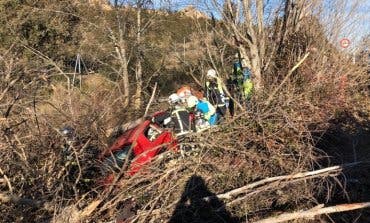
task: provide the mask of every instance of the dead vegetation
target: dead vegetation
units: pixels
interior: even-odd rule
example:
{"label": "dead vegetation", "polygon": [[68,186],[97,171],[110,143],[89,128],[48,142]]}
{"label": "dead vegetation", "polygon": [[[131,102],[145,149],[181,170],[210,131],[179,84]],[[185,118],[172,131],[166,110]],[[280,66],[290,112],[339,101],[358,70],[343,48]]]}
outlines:
{"label": "dead vegetation", "polygon": [[[330,158],[323,152],[314,147],[319,140],[315,137],[325,132],[329,125],[329,121],[342,111],[353,112],[365,111],[366,107],[344,106],[362,104],[366,97],[364,89],[358,72],[345,66],[325,70],[325,76],[320,78],[313,66],[317,57],[310,57],[305,61],[268,104],[264,103],[271,95],[266,93],[258,95],[250,102],[248,111],[227,120],[221,125],[199,135],[189,136],[189,142],[195,148],[184,157],[168,152],[151,164],[147,170],[130,178],[123,176],[112,186],[105,189],[98,186],[95,181],[99,176],[97,169],[88,169],[98,164],[90,154],[94,149],[101,150],[107,146],[107,139],[104,131],[118,119],[115,109],[120,107],[114,95],[114,85],[98,83],[99,77],[84,81],[83,88],[73,87],[69,90],[61,85],[43,85],[45,90],[40,90],[38,94],[25,94],[21,97],[16,89],[27,87],[23,79],[12,75],[7,79],[2,79],[2,86],[12,86],[12,88],[3,88],[3,114],[9,114],[1,119],[2,133],[2,211],[5,221],[38,221],[51,220],[55,222],[109,221],[119,216],[127,202],[133,205],[135,222],[151,222],[180,217],[185,206],[188,209],[194,208],[191,200],[185,202],[180,199],[190,179],[195,176],[203,180],[208,192],[198,194],[204,201],[205,206],[210,205],[212,199],[219,199],[218,205],[223,205],[234,221],[245,220],[255,221],[276,214],[288,211],[310,208],[320,203],[320,197],[324,196],[330,199],[333,178],[341,173],[341,169],[324,172],[318,175],[293,175],[323,168],[319,163]],[[62,155],[64,140],[57,130],[64,124],[68,124],[76,128],[79,141],[75,146],[72,160],[78,164],[73,169]],[[336,77],[339,69],[357,78],[348,78],[344,87],[339,83],[341,76]],[[31,93],[42,80],[36,78],[27,83]],[[94,171],[93,182],[83,182],[88,172]],[[293,174],[270,181],[265,179]],[[48,95],[44,95],[47,88],[53,89]],[[194,220],[201,220],[202,216],[192,216]],[[309,87],[301,89],[302,83]],[[184,207],[178,208],[183,201]],[[23,215],[26,210],[29,214]]]}
{"label": "dead vegetation", "polygon": [[[121,169],[117,180],[110,187],[102,187],[98,182],[101,175],[96,155],[109,145],[107,131],[117,125],[142,116],[142,112],[126,107],[126,100],[117,81],[111,81],[97,74],[84,78],[81,86],[66,86],[65,73],[41,59],[37,66],[19,58],[13,47],[0,50],[0,110],[2,115],[0,119],[1,134],[0,149],[0,214],[3,222],[107,222],[129,218],[134,222],[220,221],[220,217],[231,222],[249,221],[272,222],[271,217],[286,220],[297,219],[285,213],[306,210],[300,217],[327,219],[319,215],[330,213],[332,209],[316,205],[331,201],[338,188],[346,188],[342,176],[344,169],[359,168],[363,167],[355,160],[332,165],[331,155],[319,145],[328,129],[335,129],[340,124],[333,122],[345,113],[367,122],[370,112],[368,94],[369,79],[364,68],[353,64],[328,43],[312,42],[312,31],[302,24],[302,32],[286,36],[286,43],[269,74],[265,78],[263,91],[257,92],[249,103],[246,111],[241,111],[234,117],[229,117],[220,125],[198,135],[189,135],[184,142],[193,148],[183,156],[179,153],[167,152],[152,162],[146,169],[130,178],[125,175],[125,168]],[[75,129],[77,138],[71,154],[65,155],[63,148],[67,142],[58,131],[67,124]],[[210,49],[202,49],[210,55],[218,54]],[[151,106],[152,111],[163,106]],[[348,123],[348,127],[358,128]],[[199,213],[199,209],[208,211]]]}

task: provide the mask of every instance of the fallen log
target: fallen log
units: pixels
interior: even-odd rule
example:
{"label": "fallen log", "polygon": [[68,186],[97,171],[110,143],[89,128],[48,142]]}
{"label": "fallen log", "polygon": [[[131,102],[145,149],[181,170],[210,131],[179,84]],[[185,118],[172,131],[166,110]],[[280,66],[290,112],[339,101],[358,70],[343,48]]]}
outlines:
{"label": "fallen log", "polygon": [[277,181],[289,180],[302,178],[303,179],[309,177],[316,176],[320,176],[324,174],[331,174],[334,172],[338,173],[342,171],[343,166],[332,166],[334,167],[330,167],[318,170],[308,172],[298,173],[293,174],[289,175],[278,176],[267,178],[264,179],[244,186],[230,191],[226,193],[216,195],[216,196],[205,197],[202,199],[207,200],[209,200],[214,197],[216,197],[220,199],[230,199],[235,196],[246,192],[251,189],[261,186],[265,185],[265,184]]}
{"label": "fallen log", "polygon": [[305,211],[301,211],[290,213],[285,213],[283,214],[258,221],[255,223],[277,223],[289,221],[289,220],[302,219],[306,218],[307,219],[311,219],[318,215],[349,211],[353,210],[366,208],[370,208],[370,202],[367,202],[363,203],[344,204],[333,206],[327,207],[323,207],[323,205],[319,205],[311,209]]}

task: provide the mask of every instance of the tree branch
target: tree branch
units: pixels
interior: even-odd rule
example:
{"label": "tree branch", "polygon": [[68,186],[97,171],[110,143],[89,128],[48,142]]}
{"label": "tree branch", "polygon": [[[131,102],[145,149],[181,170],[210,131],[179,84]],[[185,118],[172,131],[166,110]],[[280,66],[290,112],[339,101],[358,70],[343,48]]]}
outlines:
{"label": "tree branch", "polygon": [[370,202],[366,202],[362,203],[344,204],[333,206],[327,207],[323,207],[323,205],[319,205],[313,208],[306,211],[299,211],[291,213],[285,213],[278,216],[272,217],[255,222],[258,223],[276,223],[283,222],[296,219],[308,218],[312,218],[315,216],[325,214],[326,214],[349,211],[358,209],[369,208],[370,206]]}
{"label": "tree branch", "polygon": [[265,104],[266,106],[270,105],[270,104],[272,101],[277,92],[278,92],[285,83],[296,69],[304,62],[309,55],[310,53],[308,52],[288,73],[280,84],[272,93],[269,97]]}
{"label": "tree branch", "polygon": [[[339,172],[342,170],[343,166],[332,166],[334,167],[330,167],[318,170],[308,172],[292,174],[290,175],[277,176],[268,178],[249,184],[246,185],[242,187],[235,189],[223,194],[216,195],[217,198],[222,199],[230,199],[235,196],[244,193],[249,190],[272,182],[286,180],[290,180],[309,177],[314,176],[319,176],[323,174],[328,174],[334,172]],[[209,197],[202,198],[205,200],[209,200],[215,196],[211,196]]]}
{"label": "tree branch", "polygon": [[144,118],[147,114],[149,110],[151,103],[153,102],[157,87],[157,83],[156,81],[154,88],[150,99],[147,106],[144,114],[143,117]]}

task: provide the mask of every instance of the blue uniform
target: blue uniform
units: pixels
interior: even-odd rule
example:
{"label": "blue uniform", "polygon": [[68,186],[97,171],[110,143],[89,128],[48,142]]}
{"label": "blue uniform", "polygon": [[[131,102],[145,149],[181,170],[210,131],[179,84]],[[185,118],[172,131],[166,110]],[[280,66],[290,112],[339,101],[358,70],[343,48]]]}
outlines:
{"label": "blue uniform", "polygon": [[216,109],[207,101],[199,101],[196,106],[196,109],[200,111],[204,116],[204,118],[208,121],[210,125],[216,125],[217,121],[217,116]]}

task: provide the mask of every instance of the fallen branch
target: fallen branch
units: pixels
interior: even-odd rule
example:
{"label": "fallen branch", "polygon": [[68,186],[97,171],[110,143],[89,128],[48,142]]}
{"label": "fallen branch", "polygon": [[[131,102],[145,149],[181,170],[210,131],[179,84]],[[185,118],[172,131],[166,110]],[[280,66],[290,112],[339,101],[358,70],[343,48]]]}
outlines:
{"label": "fallen branch", "polygon": [[102,200],[98,200],[100,199],[96,200],[90,203],[89,205],[79,212],[79,220],[81,221],[86,218],[90,216],[96,209],[100,204],[101,204]]}
{"label": "fallen branch", "polygon": [[314,217],[315,216],[325,214],[326,214],[349,211],[353,210],[366,208],[370,208],[370,202],[366,202],[364,203],[344,204],[333,206],[327,207],[323,207],[323,205],[319,205],[313,208],[306,211],[301,211],[290,213],[285,213],[278,216],[272,217],[255,222],[257,223],[276,223],[283,222],[296,219],[308,218],[309,219]]}
{"label": "fallen branch", "polygon": [[19,77],[13,80],[10,83],[9,82],[7,86],[0,95],[0,101],[1,101],[12,87],[19,81],[23,78],[23,75],[20,75]]}
{"label": "fallen branch", "polygon": [[293,73],[306,59],[309,56],[310,52],[306,53],[304,57],[291,69],[280,84],[271,94],[267,100],[265,104],[267,107],[271,103],[273,99],[276,94],[281,88]]}
{"label": "fallen branch", "polygon": [[[338,172],[342,171],[343,166],[332,166],[334,167],[330,167],[318,170],[307,172],[288,175],[279,176],[267,178],[250,184],[244,186],[240,188],[235,189],[223,194],[216,195],[217,198],[222,199],[230,199],[235,196],[244,193],[249,190],[272,182],[284,180],[289,180],[303,178],[309,177],[317,175],[318,176],[324,174],[328,174],[334,172]],[[202,198],[205,200],[209,200],[215,196],[211,196],[209,197]]]}
{"label": "fallen branch", "polygon": [[7,185],[9,189],[9,192],[12,193],[13,193],[13,189],[9,179],[2,169],[0,167],[0,174],[3,175],[3,178]]}

